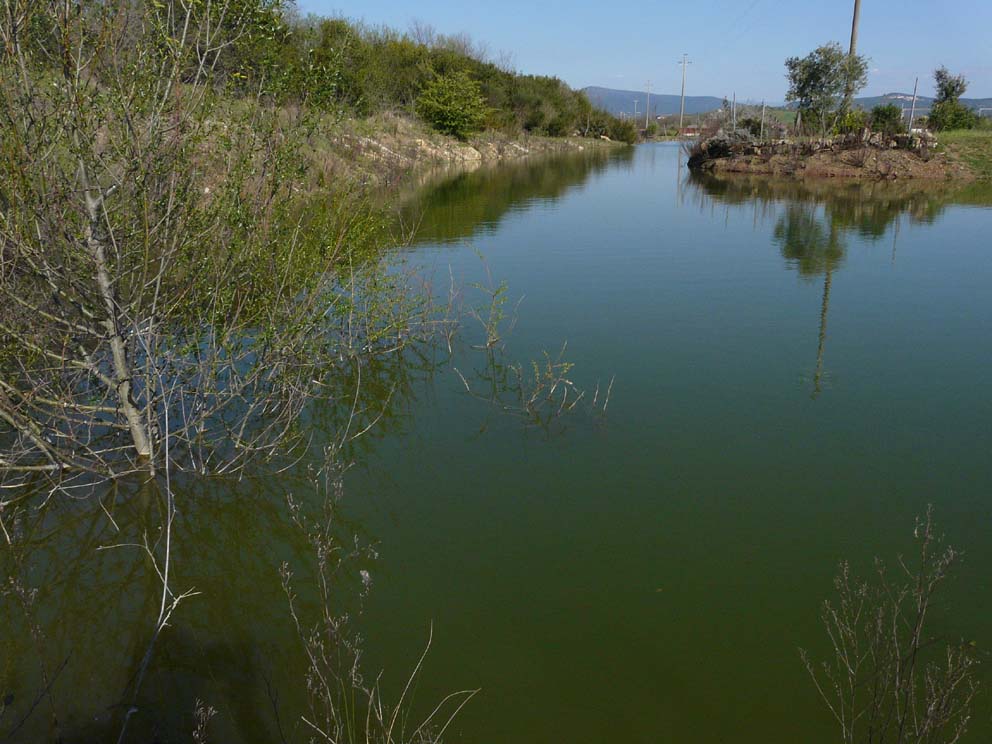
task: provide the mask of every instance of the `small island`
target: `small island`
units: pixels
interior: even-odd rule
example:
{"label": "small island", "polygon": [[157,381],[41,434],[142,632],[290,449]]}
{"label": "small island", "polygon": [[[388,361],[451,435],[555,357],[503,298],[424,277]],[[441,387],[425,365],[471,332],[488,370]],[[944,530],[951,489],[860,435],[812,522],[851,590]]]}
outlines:
{"label": "small island", "polygon": [[852,106],[852,95],[865,85],[867,61],[853,53],[845,54],[837,43],[822,46],[805,57],[785,60],[790,87],[787,97],[795,112],[791,126],[779,126],[773,138],[765,136],[765,121],[750,117],[737,120],[736,108],[685,145],[689,169],[723,173],[741,173],[783,176],[882,179],[974,180],[992,178],[992,130],[978,114],[960,100],[968,85],[963,75],[954,75],[942,66],[933,72],[937,96],[927,116],[915,117],[916,94],[907,124],[902,108],[891,103],[879,105],[868,111]]}

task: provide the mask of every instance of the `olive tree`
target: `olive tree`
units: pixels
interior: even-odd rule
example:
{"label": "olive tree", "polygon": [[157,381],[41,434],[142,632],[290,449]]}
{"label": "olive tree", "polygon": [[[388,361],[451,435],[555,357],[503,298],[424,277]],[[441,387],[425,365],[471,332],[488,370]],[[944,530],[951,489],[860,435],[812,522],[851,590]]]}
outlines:
{"label": "olive tree", "polygon": [[846,95],[854,95],[864,87],[867,81],[867,59],[859,55],[849,55],[836,43],[830,43],[819,47],[805,57],[790,57],[785,62],[789,84],[786,100],[796,103],[803,122],[808,125],[814,123],[821,134],[830,130],[843,108]]}
{"label": "olive tree", "polygon": [[305,170],[298,149],[307,132],[305,108],[279,109],[266,95],[261,74],[251,97],[233,98],[224,91],[253,77],[224,57],[272,29],[257,22],[259,7],[271,12],[278,4],[268,0],[166,0],[150,3],[127,0],[0,0],[0,413],[0,476],[7,487],[45,476],[57,486],[176,465],[200,472],[231,471],[303,437],[298,418],[334,365],[391,344],[401,312],[386,299],[370,312],[363,276],[380,297],[389,295],[388,282],[361,267],[365,248],[378,240],[379,220],[361,204],[321,197],[318,208],[305,208]]}

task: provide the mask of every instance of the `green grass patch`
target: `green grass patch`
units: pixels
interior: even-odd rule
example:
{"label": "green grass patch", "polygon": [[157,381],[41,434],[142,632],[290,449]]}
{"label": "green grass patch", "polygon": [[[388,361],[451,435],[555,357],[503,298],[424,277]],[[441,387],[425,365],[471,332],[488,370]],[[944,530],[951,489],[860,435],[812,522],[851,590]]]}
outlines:
{"label": "green grass patch", "polygon": [[992,180],[992,130],[983,129],[979,130],[962,130],[942,132],[938,134],[938,140],[940,147],[946,151],[950,156],[971,168],[979,178]]}
{"label": "green grass patch", "polygon": [[767,111],[768,115],[774,120],[787,125],[794,125],[796,118],[796,111],[787,109],[769,108]]}

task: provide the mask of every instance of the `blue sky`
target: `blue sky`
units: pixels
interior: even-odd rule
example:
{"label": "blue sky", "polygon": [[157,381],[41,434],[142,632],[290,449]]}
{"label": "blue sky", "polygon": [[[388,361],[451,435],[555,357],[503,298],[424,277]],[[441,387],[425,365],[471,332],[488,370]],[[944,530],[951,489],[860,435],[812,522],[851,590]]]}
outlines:
{"label": "blue sky", "polygon": [[[445,33],[465,32],[495,53],[507,53],[516,69],[528,73],[557,75],[575,88],[590,85],[641,90],[650,78],[655,92],[679,93],[680,69],[676,63],[686,51],[693,63],[688,69],[687,94],[729,96],[735,91],[739,100],[783,100],[786,87],[783,62],[787,56],[802,55],[828,40],[848,44],[854,0],[694,0],[618,3],[607,0],[491,0],[487,2],[431,0],[296,0],[301,12],[340,16],[406,30],[414,19]],[[968,97],[992,97],[992,0],[862,0],[858,51],[871,58],[869,82],[864,94],[872,95],[895,91],[912,92],[914,77],[920,76],[920,94],[932,93],[932,70],[941,63],[969,79]]]}

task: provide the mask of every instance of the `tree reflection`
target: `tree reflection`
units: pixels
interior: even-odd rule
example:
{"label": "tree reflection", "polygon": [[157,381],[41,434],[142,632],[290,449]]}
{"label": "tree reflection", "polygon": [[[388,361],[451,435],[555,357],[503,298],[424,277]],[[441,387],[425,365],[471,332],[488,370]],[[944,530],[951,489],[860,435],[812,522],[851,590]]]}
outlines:
{"label": "tree reflection", "polygon": [[853,233],[870,240],[876,240],[884,236],[902,215],[906,215],[911,223],[928,224],[934,222],[950,205],[988,204],[992,197],[992,183],[942,184],[936,189],[934,183],[916,180],[890,181],[867,181],[824,179],[787,179],[764,176],[732,175],[720,176],[692,171],[688,181],[702,200],[741,205],[753,202],[767,206],[778,204],[804,204],[821,207],[828,223],[846,233]]}
{"label": "tree reflection", "polygon": [[775,216],[773,238],[790,267],[806,280],[823,276],[823,287],[812,397],[816,398],[822,391],[827,324],[833,275],[842,265],[847,251],[845,237],[853,235],[865,240],[876,241],[893,231],[892,261],[895,262],[895,243],[902,218],[907,217],[910,223],[927,224],[934,222],[949,205],[988,204],[992,198],[992,185],[976,183],[935,188],[933,183],[917,181],[839,181],[828,179],[803,180],[741,175],[718,176],[693,171],[687,181],[695,190],[700,204],[753,205],[755,227],[759,217]]}
{"label": "tree reflection", "polygon": [[823,289],[818,337],[817,359],[813,382],[814,388],[812,395],[814,399],[822,392],[822,385],[824,356],[833,272],[840,266],[844,258],[846,249],[841,239],[841,229],[835,221],[820,220],[814,208],[805,203],[790,204],[775,226],[773,234],[783,256],[798,272],[801,277],[810,279],[823,274]]}
{"label": "tree reflection", "polygon": [[451,175],[442,173],[441,178],[424,185],[405,198],[401,197],[400,218],[404,224],[416,226],[416,242],[451,242],[470,238],[480,230],[494,227],[508,212],[536,203],[557,200],[595,175],[620,162],[631,162],[634,155],[633,147],[537,157],[488,166]]}
{"label": "tree reflection", "polygon": [[[300,575],[298,600],[305,612],[317,602],[309,586],[311,551],[293,516],[310,511],[321,513],[328,497],[315,483],[330,451],[337,462],[360,461],[375,441],[405,428],[411,407],[439,365],[430,347],[413,345],[403,353],[342,366],[342,374],[325,382],[334,392],[304,412],[297,425],[309,432],[307,448],[253,478],[176,476],[172,484],[177,510],[172,535],[172,593],[195,590],[152,645],[162,586],[157,559],[161,558],[165,502],[159,482],[121,479],[83,493],[31,494],[0,502],[4,532],[0,533],[0,741],[116,741],[128,719],[127,741],[187,740],[197,699],[223,713],[212,726],[228,741],[279,741],[277,699],[285,721],[305,710],[305,663],[292,629],[277,569],[285,561]],[[370,542],[358,526],[334,515],[340,544],[347,549]],[[362,581],[342,576],[340,612],[355,611]]]}
{"label": "tree reflection", "polygon": [[811,206],[799,203],[790,205],[779,219],[773,233],[775,241],[779,244],[783,256],[791,266],[795,268],[802,277],[809,278],[831,272],[840,266],[845,256],[845,247],[840,238],[840,231],[835,223],[821,220]]}
{"label": "tree reflection", "polygon": [[[307,661],[293,625],[278,569],[285,562],[295,573],[293,595],[301,617],[314,618],[326,610],[310,537],[300,523],[330,525],[335,534],[333,554],[355,558],[333,583],[335,620],[360,612],[374,537],[347,516],[351,501],[338,508],[338,491],[322,481],[330,467],[370,461],[370,451],[384,438],[405,434],[421,396],[428,395],[438,371],[454,365],[450,346],[437,342],[410,345],[397,355],[343,360],[336,376],[322,381],[329,391],[296,421],[306,445],[262,471],[236,478],[177,475],[172,482],[176,517],[172,533],[172,592],[196,591],[152,644],[162,585],[155,558],[161,556],[165,501],[156,483],[120,480],[86,493],[26,494],[18,500],[0,499],[0,669],[0,741],[115,741],[129,720],[125,741],[188,740],[198,700],[220,712],[210,727],[220,741],[284,741],[282,727],[296,725],[308,706]],[[507,362],[501,344],[484,348],[492,374],[486,404],[545,425],[576,405],[582,394],[564,377],[569,365],[557,357],[533,372]],[[609,389],[583,399],[604,408]],[[471,346],[474,330],[464,330],[465,339],[454,347]],[[479,351],[469,347],[462,356],[474,361]],[[357,656],[361,650],[357,640],[347,651]],[[362,477],[347,475],[349,486]]]}

